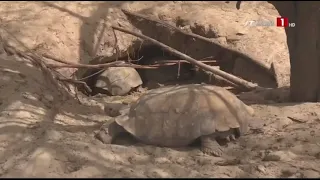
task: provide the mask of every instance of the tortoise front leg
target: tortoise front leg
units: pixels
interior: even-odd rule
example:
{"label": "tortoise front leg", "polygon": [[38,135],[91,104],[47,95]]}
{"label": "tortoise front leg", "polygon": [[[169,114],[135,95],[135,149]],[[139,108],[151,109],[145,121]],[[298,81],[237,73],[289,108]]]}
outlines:
{"label": "tortoise front leg", "polygon": [[218,157],[221,157],[223,154],[223,149],[216,140],[217,136],[213,134],[209,135],[203,136],[201,138],[201,148],[202,152],[206,154],[211,155]]}
{"label": "tortoise front leg", "polygon": [[235,141],[236,139],[235,135],[233,134],[230,135],[226,137],[227,142]]}
{"label": "tortoise front leg", "polygon": [[112,144],[113,141],[120,133],[125,132],[126,132],[122,127],[115,122],[113,122],[108,125],[107,126],[103,125],[102,126],[97,134],[95,134],[95,138],[96,138],[102,142],[102,143],[107,144]]}
{"label": "tortoise front leg", "polygon": [[111,144],[113,139],[113,137],[109,135],[106,128],[101,128],[98,133],[96,133],[94,137],[100,141],[105,144]]}

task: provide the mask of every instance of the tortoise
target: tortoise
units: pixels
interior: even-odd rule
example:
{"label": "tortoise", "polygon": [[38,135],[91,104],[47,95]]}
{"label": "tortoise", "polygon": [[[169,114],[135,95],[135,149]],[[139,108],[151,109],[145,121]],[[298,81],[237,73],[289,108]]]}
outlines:
{"label": "tortoise", "polygon": [[138,88],[142,83],[141,77],[135,69],[131,67],[110,67],[107,69],[102,73],[101,73],[97,79],[95,86],[96,88],[103,89],[110,93],[111,95],[116,96],[120,96],[128,94],[129,92],[135,88]]}
{"label": "tortoise", "polygon": [[163,147],[178,147],[191,145],[195,140],[200,139],[201,145],[201,149],[203,153],[219,157],[223,155],[223,149],[218,142],[219,139],[232,140],[236,139],[249,130],[248,121],[252,118],[254,113],[253,109],[245,104],[229,91],[221,87],[202,84],[193,84],[178,86],[164,87],[148,91],[129,107],[121,109],[119,115],[115,117],[113,121],[106,126],[102,127],[95,137],[106,144],[111,144],[118,135],[123,132],[127,132],[143,143]]}

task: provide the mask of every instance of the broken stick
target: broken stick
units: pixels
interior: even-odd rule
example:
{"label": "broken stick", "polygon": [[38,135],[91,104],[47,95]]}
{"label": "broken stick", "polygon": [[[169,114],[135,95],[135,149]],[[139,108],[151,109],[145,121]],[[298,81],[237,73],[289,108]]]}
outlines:
{"label": "broken stick", "polygon": [[[186,60],[191,63],[207,71],[209,71],[216,75],[220,76],[235,84],[248,90],[250,90],[258,88],[259,86],[243,79],[237,77],[231,74],[229,74],[225,72],[211,66],[207,65],[192,58],[191,57],[184,54],[156,40],[139,33],[136,33],[126,29],[120,27],[112,26],[112,28],[122,32],[127,33],[145,40],[147,40],[152,43],[159,46],[165,50],[181,58]],[[229,84],[233,86],[235,85],[231,84]]]}
{"label": "broken stick", "polygon": [[[154,64],[162,64],[171,65],[179,63],[189,63],[188,61],[184,60],[158,60],[160,61],[155,61]],[[211,64],[218,64],[217,61],[213,60],[198,60],[199,62]]]}

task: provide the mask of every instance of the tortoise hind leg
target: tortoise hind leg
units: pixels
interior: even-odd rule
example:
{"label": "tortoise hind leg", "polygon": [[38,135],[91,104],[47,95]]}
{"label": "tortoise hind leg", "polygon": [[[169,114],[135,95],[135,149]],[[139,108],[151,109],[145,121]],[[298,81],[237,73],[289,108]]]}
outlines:
{"label": "tortoise hind leg", "polygon": [[124,132],[126,132],[123,128],[114,121],[108,125],[107,126],[103,125],[102,126],[97,134],[95,134],[95,138],[96,138],[100,141],[105,144],[112,144],[113,140],[119,135]]}
{"label": "tortoise hind leg", "polygon": [[222,148],[216,140],[217,136],[213,134],[209,135],[203,136],[201,138],[201,151],[206,154],[211,155],[218,157],[221,157],[223,154],[223,150]]}

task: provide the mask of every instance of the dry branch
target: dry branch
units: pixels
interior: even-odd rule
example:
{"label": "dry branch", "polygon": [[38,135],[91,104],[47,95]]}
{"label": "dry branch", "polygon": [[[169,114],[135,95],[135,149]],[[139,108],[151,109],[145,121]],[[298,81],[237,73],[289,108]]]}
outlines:
{"label": "dry branch", "polygon": [[115,62],[107,63],[103,64],[89,65],[85,64],[81,64],[67,65],[69,64],[63,65],[59,65],[49,64],[48,67],[53,68],[83,68],[104,69],[110,67],[130,67],[138,69],[154,69],[158,67],[159,66],[149,65],[151,66],[139,65],[128,63],[123,62],[125,61],[117,61]]}
{"label": "dry branch", "polygon": [[[220,76],[233,83],[249,90],[254,89],[258,87],[257,85],[237,77],[231,74],[229,74],[225,72],[211,66],[207,65],[192,58],[160,42],[156,40],[139,33],[136,33],[126,29],[124,29],[120,27],[112,26],[112,28],[122,32],[130,34],[145,40],[147,40],[152,43],[159,46],[165,50],[172,53],[177,56],[188,61],[193,64],[207,71],[209,71],[216,75]],[[229,84],[232,85],[234,84]]]}
{"label": "dry branch", "polygon": [[84,82],[79,80],[70,79],[66,78],[62,79],[64,78],[59,78],[58,76],[57,80],[62,81],[68,82],[69,83],[82,85],[86,90],[86,91],[91,93],[92,91],[90,87]]}
{"label": "dry branch", "polygon": [[262,62],[259,61],[254,58],[253,58],[248,55],[246,55],[241,52],[237,50],[232,49],[226,46],[221,44],[217,44],[211,40],[205,37],[201,36],[197,34],[186,32],[182,30],[175,26],[169,24],[165,22],[157,20],[156,19],[132,12],[128,11],[129,10],[122,9],[122,10],[124,14],[140,18],[156,23],[181,33],[187,36],[201,40],[218,46],[229,51],[234,52],[243,57],[246,57],[243,59],[248,60],[255,64],[264,70],[270,75],[273,77],[274,76],[273,72],[267,65]]}
{"label": "dry branch", "polygon": [[114,61],[109,63],[97,64],[85,64],[69,62],[62,60],[47,54],[43,54],[42,56],[57,62],[64,63],[62,64],[48,64],[47,66],[51,68],[87,68],[100,69],[104,69],[110,67],[130,67],[140,69],[153,69],[157,68],[162,65],[140,65],[124,62],[126,61]]}

